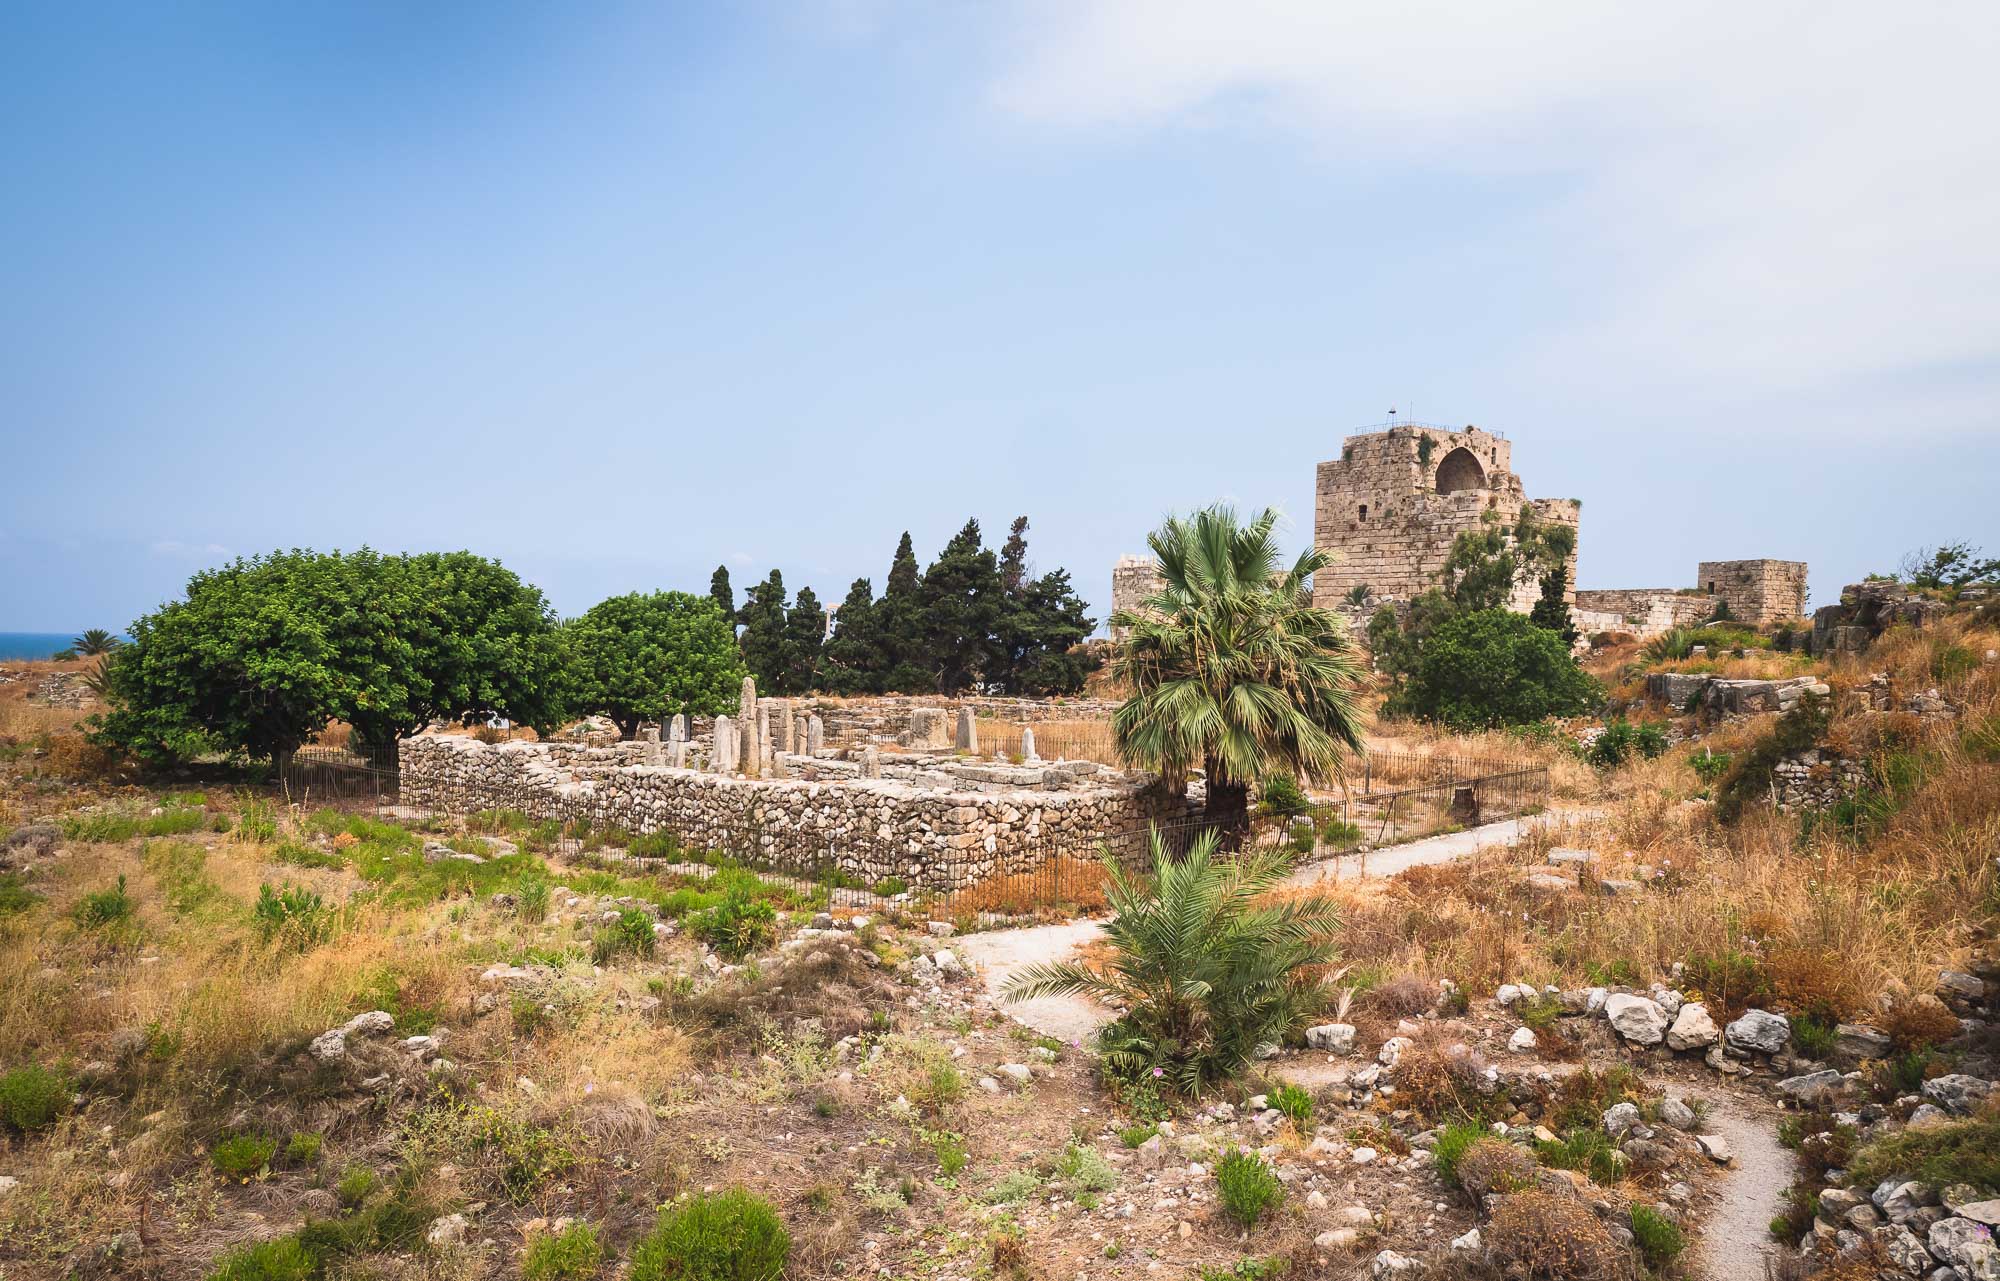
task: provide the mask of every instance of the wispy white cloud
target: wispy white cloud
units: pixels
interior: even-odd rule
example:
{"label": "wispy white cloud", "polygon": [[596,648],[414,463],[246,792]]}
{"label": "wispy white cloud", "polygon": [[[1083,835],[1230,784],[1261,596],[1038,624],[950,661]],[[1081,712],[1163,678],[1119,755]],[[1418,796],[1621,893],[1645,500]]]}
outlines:
{"label": "wispy white cloud", "polygon": [[151,542],[147,549],[152,555],[166,558],[207,560],[227,557],[231,554],[228,548],[214,543],[192,543],[175,539],[164,539]]}
{"label": "wispy white cloud", "polygon": [[[1527,5],[1150,0],[1061,0],[1017,7],[988,93],[994,109],[1032,126],[1113,138],[1130,130],[1247,128],[1291,130],[1332,161],[1373,166],[1561,175],[1563,194],[1545,214],[1570,249],[1556,282],[1579,301],[1572,329],[1543,337],[1546,370],[1585,382],[1642,389],[1699,380],[1766,395],[2000,363],[2000,78],[2000,8],[1988,3],[1684,4],[1644,7],[1565,1]],[[1942,408],[1963,400],[1963,388],[1940,392]]]}

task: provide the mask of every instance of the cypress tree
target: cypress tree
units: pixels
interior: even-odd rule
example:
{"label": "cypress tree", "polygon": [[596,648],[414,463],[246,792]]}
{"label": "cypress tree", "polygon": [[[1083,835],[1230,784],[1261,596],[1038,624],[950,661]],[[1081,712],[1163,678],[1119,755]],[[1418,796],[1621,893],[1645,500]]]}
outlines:
{"label": "cypress tree", "polygon": [[812,589],[807,585],[800,589],[786,617],[785,628],[786,645],[785,694],[806,694],[816,688],[826,636],[826,614]]}
{"label": "cypress tree", "polygon": [[879,692],[885,665],[871,581],[865,578],[857,578],[835,614],[835,630],[824,646],[819,686],[831,692],[843,694]]}
{"label": "cypress tree", "polygon": [[909,532],[903,532],[886,583],[884,595],[874,612],[882,657],[879,682],[875,688],[880,692],[930,692],[935,684],[926,668],[925,635],[920,596],[922,581]]}
{"label": "cypress tree", "polygon": [[721,611],[725,619],[733,621],[736,616],[736,607],[729,573],[726,565],[718,565],[711,578],[709,594]]}
{"label": "cypress tree", "polygon": [[749,589],[737,619],[743,626],[740,642],[745,666],[757,681],[760,691],[774,694],[783,692],[789,665],[785,618],[785,591],[780,571],[773,569],[767,579]]}
{"label": "cypress tree", "polygon": [[934,674],[934,689],[944,693],[961,692],[981,680],[999,657],[997,635],[1003,611],[1003,591],[995,553],[984,548],[977,518],[968,520],[924,574],[919,597],[922,603],[924,666]]}

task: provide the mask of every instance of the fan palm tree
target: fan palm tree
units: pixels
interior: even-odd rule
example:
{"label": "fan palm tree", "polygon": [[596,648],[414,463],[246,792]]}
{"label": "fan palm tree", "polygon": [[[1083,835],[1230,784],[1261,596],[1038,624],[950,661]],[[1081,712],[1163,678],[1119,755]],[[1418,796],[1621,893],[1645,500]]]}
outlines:
{"label": "fan palm tree", "polygon": [[1280,850],[1250,851],[1236,858],[1216,858],[1217,833],[1203,833],[1182,859],[1175,859],[1156,830],[1152,838],[1152,875],[1133,875],[1109,857],[1107,897],[1116,915],[1104,931],[1115,952],[1103,973],[1074,962],[1044,963],[1026,968],[1008,981],[1002,994],[1010,1001],[1053,995],[1081,995],[1124,1002],[1127,1012],[1102,1034],[1106,1069],[1123,1080],[1151,1079],[1190,1095],[1238,1074],[1262,1045],[1274,1043],[1309,1010],[1317,987],[1302,967],[1326,965],[1335,950],[1340,919],[1331,901],[1321,897],[1266,898],[1290,869],[1291,859]]}
{"label": "fan palm tree", "polygon": [[101,628],[91,628],[74,639],[71,648],[79,656],[90,657],[108,654],[121,646],[123,642],[115,635]]}
{"label": "fan palm tree", "polygon": [[1248,829],[1247,791],[1252,780],[1280,771],[1311,779],[1337,776],[1347,755],[1361,749],[1361,716],[1356,695],[1363,667],[1341,616],[1311,605],[1310,577],[1331,562],[1327,553],[1311,549],[1282,570],[1275,511],[1267,508],[1245,525],[1227,505],[1215,505],[1185,518],[1173,517],[1149,537],[1164,583],[1135,610],[1114,614],[1112,626],[1130,630],[1112,665],[1112,674],[1135,692],[1113,715],[1114,738],[1126,761],[1159,772],[1167,789],[1178,795],[1196,765],[1205,770],[1208,814],[1236,837]]}

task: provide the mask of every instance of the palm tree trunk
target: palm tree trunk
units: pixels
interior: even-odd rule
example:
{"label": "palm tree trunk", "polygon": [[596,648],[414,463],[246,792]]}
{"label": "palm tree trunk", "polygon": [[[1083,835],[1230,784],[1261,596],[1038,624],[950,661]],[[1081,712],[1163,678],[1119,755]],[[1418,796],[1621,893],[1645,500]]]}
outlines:
{"label": "palm tree trunk", "polygon": [[1247,784],[1231,780],[1214,757],[1205,761],[1206,785],[1205,819],[1219,832],[1219,847],[1231,851],[1240,850],[1247,842],[1250,830]]}

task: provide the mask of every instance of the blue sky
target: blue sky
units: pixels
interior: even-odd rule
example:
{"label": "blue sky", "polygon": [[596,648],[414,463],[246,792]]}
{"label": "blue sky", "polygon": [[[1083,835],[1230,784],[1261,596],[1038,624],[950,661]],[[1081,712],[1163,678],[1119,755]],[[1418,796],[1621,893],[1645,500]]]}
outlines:
{"label": "blue sky", "polygon": [[1964,538],[2000,549],[2000,87],[2000,9],[1975,4],[1674,6],[1647,15],[1565,2],[1502,14],[1496,6],[1121,2],[930,5],[854,0],[790,5],[13,5],[0,46],[0,429],[9,478],[0,512],[0,629],[114,627],[174,596],[194,569],[271,547],[473,548],[538,582],[565,615],[628,589],[704,588],[718,561],[743,585],[774,567],[836,601],[857,574],[881,580],[905,527],[927,560],[970,514],[997,544],[1014,514],[1028,514],[1035,562],[1068,567],[1101,613],[1112,563],[1167,512],[1222,498],[1288,512],[1294,544],[1310,540],[1312,466],[1389,409],[1507,432],[1530,494],[1583,498],[1581,586],[1686,585],[1699,559],[1807,558],[1816,600],[1917,545]]}

